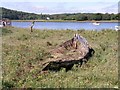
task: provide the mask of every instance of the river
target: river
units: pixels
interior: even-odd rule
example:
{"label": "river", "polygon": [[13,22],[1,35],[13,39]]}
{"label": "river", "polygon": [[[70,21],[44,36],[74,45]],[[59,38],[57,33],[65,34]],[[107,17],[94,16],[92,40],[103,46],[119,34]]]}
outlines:
{"label": "river", "polygon": [[[59,30],[63,29],[61,30],[65,29],[64,30],[68,29],[77,30],[83,29],[88,30],[98,30],[107,29],[111,29],[115,30],[115,26],[118,26],[118,23],[116,22],[100,22],[99,25],[95,25],[91,22],[35,22],[34,27],[32,28],[39,29],[50,29]],[[31,22],[14,22],[16,21],[12,22],[12,26],[16,27],[25,28],[30,28]]]}

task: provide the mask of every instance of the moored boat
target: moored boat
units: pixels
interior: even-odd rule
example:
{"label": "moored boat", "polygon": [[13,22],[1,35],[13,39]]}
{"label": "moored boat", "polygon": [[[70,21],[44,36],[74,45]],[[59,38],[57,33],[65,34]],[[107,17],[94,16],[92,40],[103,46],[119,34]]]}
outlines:
{"label": "moored boat", "polygon": [[96,22],[94,22],[93,25],[100,25],[100,23]]}
{"label": "moored boat", "polygon": [[115,26],[115,30],[117,31],[120,30],[120,26]]}

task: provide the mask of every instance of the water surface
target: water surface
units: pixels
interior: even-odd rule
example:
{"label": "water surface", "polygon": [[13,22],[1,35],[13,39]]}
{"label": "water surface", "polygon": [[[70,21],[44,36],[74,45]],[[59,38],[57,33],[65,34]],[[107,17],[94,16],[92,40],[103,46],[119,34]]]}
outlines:
{"label": "water surface", "polygon": [[[80,30],[81,29],[91,30],[95,30],[110,29],[115,29],[115,26],[118,26],[118,23],[116,22],[101,22],[100,25],[93,25],[93,23],[89,22],[35,22],[34,27],[32,28],[41,29],[54,29],[58,30],[65,29]],[[33,23],[31,22],[12,22],[12,26],[23,28],[30,28],[30,25]]]}

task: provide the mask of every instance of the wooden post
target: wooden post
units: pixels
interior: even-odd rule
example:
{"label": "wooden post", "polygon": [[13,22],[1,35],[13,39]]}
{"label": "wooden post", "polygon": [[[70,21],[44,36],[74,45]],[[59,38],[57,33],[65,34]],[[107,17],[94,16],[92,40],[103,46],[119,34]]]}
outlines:
{"label": "wooden post", "polygon": [[33,32],[33,28],[35,20],[34,22],[33,20],[31,27],[31,32]]}

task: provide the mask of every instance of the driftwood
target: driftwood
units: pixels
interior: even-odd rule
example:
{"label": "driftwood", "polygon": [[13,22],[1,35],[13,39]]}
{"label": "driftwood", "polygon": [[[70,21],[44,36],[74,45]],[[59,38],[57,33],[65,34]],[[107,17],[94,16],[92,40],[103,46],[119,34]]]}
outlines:
{"label": "driftwood", "polygon": [[67,41],[60,45],[56,48],[51,51],[50,52],[53,57],[54,58],[50,58],[43,63],[43,67],[42,71],[52,70],[53,71],[57,71],[61,69],[62,68],[66,68],[66,71],[70,70],[74,65],[75,64],[79,64],[81,66],[83,62],[87,62],[90,57],[92,57],[95,52],[93,48],[91,47],[90,46],[87,41],[86,39],[81,36],[77,34],[75,34],[75,35],[72,39]]}

